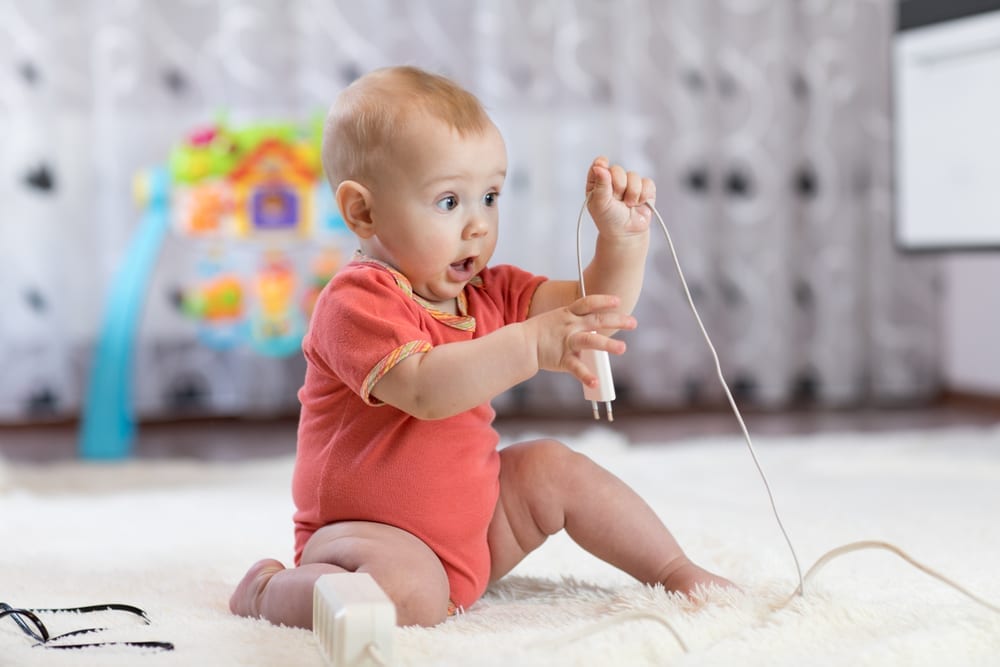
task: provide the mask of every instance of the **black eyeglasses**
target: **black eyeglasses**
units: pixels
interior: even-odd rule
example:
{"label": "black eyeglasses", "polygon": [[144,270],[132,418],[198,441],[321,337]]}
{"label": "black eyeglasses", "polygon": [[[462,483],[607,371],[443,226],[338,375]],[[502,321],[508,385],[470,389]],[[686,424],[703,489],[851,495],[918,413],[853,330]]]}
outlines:
{"label": "black eyeglasses", "polygon": [[132,605],[113,603],[70,608],[46,609],[34,609],[16,608],[6,603],[0,602],[0,618],[10,617],[26,635],[35,640],[35,647],[59,649],[79,649],[106,646],[127,646],[169,651],[175,649],[171,642],[147,641],[121,641],[82,643],[67,643],[60,641],[70,637],[99,632],[110,629],[105,627],[86,628],[72,631],[57,635],[52,635],[37,614],[64,613],[90,613],[104,611],[121,611],[137,616],[147,625],[152,622],[143,610]]}

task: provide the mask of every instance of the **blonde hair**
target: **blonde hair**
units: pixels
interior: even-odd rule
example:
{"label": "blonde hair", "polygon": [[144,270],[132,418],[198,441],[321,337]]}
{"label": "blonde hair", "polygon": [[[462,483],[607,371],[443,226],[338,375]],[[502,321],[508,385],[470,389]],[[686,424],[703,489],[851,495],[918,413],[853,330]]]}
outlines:
{"label": "blonde hair", "polygon": [[322,142],[322,163],[327,178],[334,191],[344,179],[370,183],[385,165],[394,141],[404,133],[408,120],[413,114],[422,112],[447,123],[462,135],[483,131],[492,123],[478,99],[472,94],[449,79],[411,66],[396,66],[375,70],[357,80],[341,92],[327,115]]}

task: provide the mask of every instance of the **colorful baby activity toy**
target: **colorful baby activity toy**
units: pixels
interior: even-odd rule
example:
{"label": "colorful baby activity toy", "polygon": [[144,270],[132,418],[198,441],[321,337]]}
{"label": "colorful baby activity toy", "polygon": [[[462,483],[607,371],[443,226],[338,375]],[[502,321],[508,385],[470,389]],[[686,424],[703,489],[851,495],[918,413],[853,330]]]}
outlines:
{"label": "colorful baby activity toy", "polygon": [[[185,240],[198,258],[195,274],[180,292],[178,305],[193,327],[200,343],[220,350],[246,344],[258,354],[277,358],[297,353],[317,295],[352,252],[351,240],[322,172],[320,156],[322,122],[318,119],[308,123],[258,123],[235,129],[222,120],[211,126],[193,131],[171,151],[166,164],[137,175],[134,196],[143,211],[142,220],[109,291],[90,376],[80,435],[80,453],[87,458],[120,458],[128,455],[135,432],[131,377],[136,335],[151,276],[169,232]],[[289,253],[293,248],[301,258],[303,247],[312,260],[295,262]]]}

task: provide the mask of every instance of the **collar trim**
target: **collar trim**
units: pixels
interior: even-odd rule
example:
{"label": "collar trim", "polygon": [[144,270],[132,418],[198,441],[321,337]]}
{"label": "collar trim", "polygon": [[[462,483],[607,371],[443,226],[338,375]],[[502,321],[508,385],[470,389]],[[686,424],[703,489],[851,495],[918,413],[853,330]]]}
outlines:
{"label": "collar trim", "polygon": [[[420,305],[435,319],[453,328],[465,331],[475,331],[476,325],[475,318],[468,314],[468,302],[464,289],[457,297],[458,316],[445,312],[435,307],[432,303],[415,293],[408,278],[389,264],[365,255],[359,250],[354,253],[353,261],[360,263],[373,264],[386,270],[392,275],[398,287],[413,300]],[[484,288],[481,276],[476,275],[467,284],[480,289]]]}

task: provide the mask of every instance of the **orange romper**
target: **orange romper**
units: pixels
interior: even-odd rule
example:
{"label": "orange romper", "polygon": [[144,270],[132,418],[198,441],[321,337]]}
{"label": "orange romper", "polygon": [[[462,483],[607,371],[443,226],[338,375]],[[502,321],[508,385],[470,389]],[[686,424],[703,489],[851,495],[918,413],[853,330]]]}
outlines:
{"label": "orange romper", "polygon": [[[378,380],[403,359],[438,345],[481,337],[509,323],[525,320],[535,290],[545,279],[508,265],[484,269],[458,297],[459,316],[439,312],[414,293],[406,277],[384,264],[360,256],[336,275],[319,296],[303,346],[307,367],[304,384],[299,393],[301,408],[292,492],[295,503],[295,560],[298,565],[306,542],[317,529],[337,521],[362,520],[394,525],[418,537],[438,555],[448,576],[452,603],[467,608],[481,596],[489,582],[490,566],[487,532],[499,494],[498,435],[491,425],[495,414],[489,403],[443,420],[420,420],[369,395]],[[476,373],[475,366],[463,372]]]}

